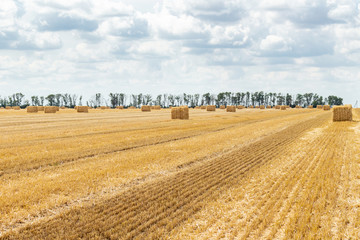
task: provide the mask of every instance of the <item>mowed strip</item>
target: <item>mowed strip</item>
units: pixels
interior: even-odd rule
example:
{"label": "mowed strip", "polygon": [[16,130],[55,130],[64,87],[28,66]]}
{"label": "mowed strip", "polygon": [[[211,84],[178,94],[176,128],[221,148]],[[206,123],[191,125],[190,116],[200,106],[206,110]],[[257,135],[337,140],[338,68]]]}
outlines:
{"label": "mowed strip", "polygon": [[[63,147],[59,147],[56,152],[43,156],[39,155],[46,165],[42,165],[38,168],[28,169],[24,167],[21,171],[8,172],[0,177],[0,190],[2,194],[0,200],[0,232],[15,228],[37,219],[58,214],[71,207],[104,198],[123,190],[134,183],[158,176],[162,176],[178,170],[178,166],[186,166],[219,154],[273,133],[307,119],[323,114],[323,112],[307,112],[297,111],[286,113],[273,111],[268,113],[243,112],[239,115],[224,115],[218,114],[214,116],[202,114],[190,121],[170,121],[176,125],[177,132],[199,125],[203,129],[207,122],[211,130],[205,130],[200,134],[191,137],[181,138],[174,131],[173,141],[159,142],[144,146],[138,145],[131,149],[109,152],[100,151],[95,156],[85,157],[87,153],[87,146],[82,146],[79,138],[79,156],[84,156],[72,160],[61,158],[62,154],[67,154],[69,143],[63,141]],[[34,152],[17,151],[19,161],[26,166],[26,158]],[[150,135],[133,134],[141,139],[151,139]],[[152,119],[155,124],[160,120]],[[49,147],[41,150],[46,150],[50,151]],[[104,137],[105,141],[112,141]],[[93,137],[93,141],[100,140]],[[49,164],[44,160],[49,159]],[[267,118],[273,114],[273,118]],[[140,145],[145,143],[139,141]]]}
{"label": "mowed strip", "polygon": [[245,177],[250,170],[257,168],[283,154],[282,149],[296,140],[309,129],[320,126],[331,117],[329,113],[324,113],[300,122],[295,125],[291,125],[282,130],[272,134],[238,150],[213,159],[202,164],[179,172],[173,175],[157,181],[142,184],[114,197],[90,207],[76,208],[60,215],[48,221],[22,228],[19,233],[11,232],[2,237],[6,239],[47,238],[65,238],[69,239],[82,238],[110,238],[115,239],[119,238],[130,239],[159,238],[165,236],[175,227],[182,223],[204,207],[209,199],[215,198]]}

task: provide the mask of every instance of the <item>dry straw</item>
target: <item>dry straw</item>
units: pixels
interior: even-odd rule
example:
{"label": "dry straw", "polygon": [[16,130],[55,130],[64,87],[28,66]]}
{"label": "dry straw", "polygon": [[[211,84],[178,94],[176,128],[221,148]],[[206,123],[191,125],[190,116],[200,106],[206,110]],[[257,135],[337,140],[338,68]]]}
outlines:
{"label": "dry straw", "polygon": [[226,112],[236,112],[236,106],[227,106],[226,108]]}
{"label": "dry straw", "polygon": [[100,109],[103,110],[107,109],[107,107],[105,106],[100,106]]}
{"label": "dry straw", "polygon": [[323,108],[323,110],[328,111],[330,110],[330,106],[328,105],[324,105]]}
{"label": "dry straw", "polygon": [[38,111],[44,111],[45,107],[43,106],[37,106]]}
{"label": "dry straw", "polygon": [[221,105],[220,108],[221,109],[225,109],[226,108],[225,105]]}
{"label": "dry straw", "polygon": [[56,113],[57,112],[57,108],[54,106],[47,106],[44,108],[44,112],[47,113]]}
{"label": "dry straw", "polygon": [[271,105],[266,105],[268,106],[265,108],[270,109],[273,107]]}
{"label": "dry straw", "polygon": [[321,105],[317,105],[317,109],[322,109],[324,107]]}
{"label": "dry straw", "polygon": [[124,107],[122,106],[117,106],[116,109],[124,109]]}
{"label": "dry straw", "polygon": [[313,109],[313,105],[310,105],[306,108],[310,109]]}
{"label": "dry straw", "polygon": [[295,108],[302,108],[302,107],[298,105],[297,104]]}
{"label": "dry straw", "polygon": [[216,106],[214,105],[208,105],[207,107],[206,105],[206,110],[209,111],[216,111]]}
{"label": "dry straw", "polygon": [[280,105],[276,105],[275,108],[276,109],[280,109],[282,107]]}
{"label": "dry straw", "polygon": [[261,105],[260,108],[261,109],[265,109],[265,105]]}
{"label": "dry straw", "polygon": [[201,109],[201,107],[199,106],[197,106],[193,109]]}
{"label": "dry straw", "polygon": [[201,106],[201,109],[207,109],[207,106],[203,106],[205,105]]}
{"label": "dry straw", "polygon": [[145,105],[141,106],[141,111],[144,112],[150,112],[151,111],[151,107],[148,105]]}
{"label": "dry straw", "polygon": [[88,113],[88,106],[77,106],[77,112],[80,113]]}
{"label": "dry straw", "polygon": [[26,108],[28,113],[37,113],[38,111],[38,107],[36,106],[29,106]]}
{"label": "dry straw", "polygon": [[154,108],[154,110],[161,110],[161,106],[159,105],[155,105]]}
{"label": "dry straw", "polygon": [[286,110],[288,108],[285,106],[281,106],[280,109],[282,110]]}
{"label": "dry straw", "polygon": [[237,108],[239,109],[243,109],[246,108],[242,105],[238,105]]}
{"label": "dry straw", "polygon": [[7,106],[4,108],[8,110],[12,109],[11,106]]}
{"label": "dry straw", "polygon": [[67,109],[65,108],[67,107],[64,106],[60,107],[60,109]]}
{"label": "dry straw", "polygon": [[130,106],[130,107],[127,108],[129,109],[138,109],[134,106]]}
{"label": "dry straw", "polygon": [[171,119],[181,119],[185,120],[189,119],[189,108],[186,106],[182,106],[180,107],[172,107],[171,110]]}
{"label": "dry straw", "polygon": [[346,105],[344,106],[334,106],[333,109],[333,121],[352,121],[352,106],[350,105]]}
{"label": "dry straw", "polygon": [[20,110],[20,106],[15,106],[11,109],[16,110]]}
{"label": "dry straw", "polygon": [[251,104],[248,108],[254,108]]}

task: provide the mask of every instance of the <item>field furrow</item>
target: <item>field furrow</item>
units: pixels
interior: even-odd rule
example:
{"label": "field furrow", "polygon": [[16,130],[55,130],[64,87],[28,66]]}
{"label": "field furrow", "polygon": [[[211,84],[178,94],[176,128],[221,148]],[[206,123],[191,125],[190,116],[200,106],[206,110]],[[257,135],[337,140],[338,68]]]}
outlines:
{"label": "field furrow", "polygon": [[[13,232],[6,234],[1,238],[8,239],[45,238],[65,238],[72,239],[85,237],[90,238],[132,239],[157,238],[169,236],[171,230],[175,229],[206,207],[207,202],[219,198],[230,189],[248,178],[251,173],[283,155],[290,152],[290,146],[309,130],[322,126],[329,118],[330,113],[322,113],[310,118],[305,119],[267,136],[251,144],[224,155],[205,162],[197,166],[186,168],[171,176],[137,186],[130,190],[92,206],[76,208],[61,214],[48,221],[37,223],[20,229],[19,233]],[[252,217],[246,218],[246,230],[243,236],[262,236],[266,228],[265,222],[274,220],[276,211],[281,207],[280,203],[285,201],[287,194],[291,192],[296,184],[284,185],[286,181],[292,180],[296,169],[295,165],[289,165],[289,175],[285,175],[279,178],[281,180],[269,186],[268,192],[259,198],[253,209]],[[309,168],[302,166],[298,171],[306,173]],[[264,214],[268,214],[273,217],[267,219],[260,217]],[[305,220],[300,219],[294,226],[298,226]],[[260,226],[259,232],[254,232],[255,228]],[[289,230],[294,225],[289,224]],[[234,236],[241,234],[235,232]],[[331,156],[330,152],[325,156]],[[311,170],[308,174],[312,174]]]}

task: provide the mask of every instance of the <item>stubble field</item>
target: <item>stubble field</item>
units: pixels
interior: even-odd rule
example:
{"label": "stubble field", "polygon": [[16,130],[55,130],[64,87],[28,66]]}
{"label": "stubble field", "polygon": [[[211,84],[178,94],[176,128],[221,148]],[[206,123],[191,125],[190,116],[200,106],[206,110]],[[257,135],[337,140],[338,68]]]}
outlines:
{"label": "stubble field", "polygon": [[217,109],[215,113],[190,109],[190,120],[170,120],[170,110],[154,110],[148,113],[137,110],[92,110],[88,113],[77,113],[73,110],[61,110],[57,114],[27,113],[23,110],[0,110],[0,239],[237,239],[359,239],[360,217],[360,109],[353,109],[354,122],[332,122],[332,112],[314,109],[289,109],[285,111],[270,109],[245,109],[232,113]]}

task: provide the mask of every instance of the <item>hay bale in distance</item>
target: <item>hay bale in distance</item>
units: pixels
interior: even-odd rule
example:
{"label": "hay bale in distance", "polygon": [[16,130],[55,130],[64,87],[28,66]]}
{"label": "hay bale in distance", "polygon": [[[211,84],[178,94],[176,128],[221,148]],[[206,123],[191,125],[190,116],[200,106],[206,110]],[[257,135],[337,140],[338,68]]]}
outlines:
{"label": "hay bale in distance", "polygon": [[239,105],[238,104],[237,109],[243,109],[246,108],[242,105]]}
{"label": "hay bale in distance", "polygon": [[38,110],[37,106],[29,106],[26,108],[28,114],[29,113],[37,113],[38,111]]}
{"label": "hay bale in distance", "polygon": [[204,105],[199,108],[203,109],[207,109],[207,106],[204,106]]}
{"label": "hay bale in distance", "polygon": [[276,109],[280,109],[282,107],[280,105],[276,105],[275,108]]}
{"label": "hay bale in distance", "polygon": [[130,107],[127,108],[129,109],[138,109],[134,106],[130,106]]}
{"label": "hay bale in distance", "polygon": [[116,109],[124,109],[124,107],[122,106],[117,106]]}
{"label": "hay bale in distance", "polygon": [[250,108],[252,108],[250,109],[254,108],[251,104],[250,106],[247,107]]}
{"label": "hay bale in distance", "polygon": [[236,106],[227,106],[226,108],[226,112],[236,112]]}
{"label": "hay bale in distance", "polygon": [[60,109],[66,109],[66,107],[65,106],[61,106]]}
{"label": "hay bale in distance", "polygon": [[313,105],[310,105],[306,108],[310,109],[313,109]]}
{"label": "hay bale in distance", "polygon": [[324,107],[321,105],[317,105],[317,109],[322,109]]}
{"label": "hay bale in distance", "polygon": [[333,121],[352,121],[352,106],[350,105],[346,105],[344,106],[334,106],[333,109]]}
{"label": "hay bale in distance", "polygon": [[154,110],[161,110],[161,106],[159,105],[155,105],[154,108]]}
{"label": "hay bale in distance", "polygon": [[150,112],[151,111],[151,107],[148,105],[145,105],[141,106],[141,111],[144,112]]}
{"label": "hay bale in distance", "polygon": [[5,109],[7,110],[11,110],[12,109],[11,106],[6,106]]}
{"label": "hay bale in distance", "polygon": [[216,111],[216,106],[214,105],[208,105],[207,107],[206,105],[206,110],[209,111]]}
{"label": "hay bale in distance", "polygon": [[43,106],[37,106],[38,111],[44,111],[45,107]]}
{"label": "hay bale in distance", "polygon": [[271,105],[267,105],[266,107],[267,109],[271,109],[273,107]]}
{"label": "hay bale in distance", "polygon": [[54,106],[47,106],[44,108],[44,112],[47,113],[56,113],[57,112],[57,108]]}
{"label": "hay bale in distance", "polygon": [[171,110],[171,119],[177,119],[188,120],[189,118],[189,108],[186,106],[182,106],[180,107],[172,107]]}
{"label": "hay bale in distance", "polygon": [[286,110],[288,108],[285,106],[281,106],[280,109],[282,110]]}
{"label": "hay bale in distance", "polygon": [[260,105],[260,109],[265,109],[265,105]]}
{"label": "hay bale in distance", "polygon": [[193,109],[201,109],[201,107],[199,106],[197,106]]}
{"label": "hay bale in distance", "polygon": [[14,110],[20,110],[21,109],[20,106],[15,106],[11,108]]}
{"label": "hay bale in distance", "polygon": [[323,108],[324,111],[329,111],[330,110],[330,106],[328,105],[324,105]]}
{"label": "hay bale in distance", "polygon": [[225,105],[220,105],[220,109],[225,109],[226,108]]}
{"label": "hay bale in distance", "polygon": [[88,106],[77,106],[77,109],[76,109],[78,113],[88,113]]}

